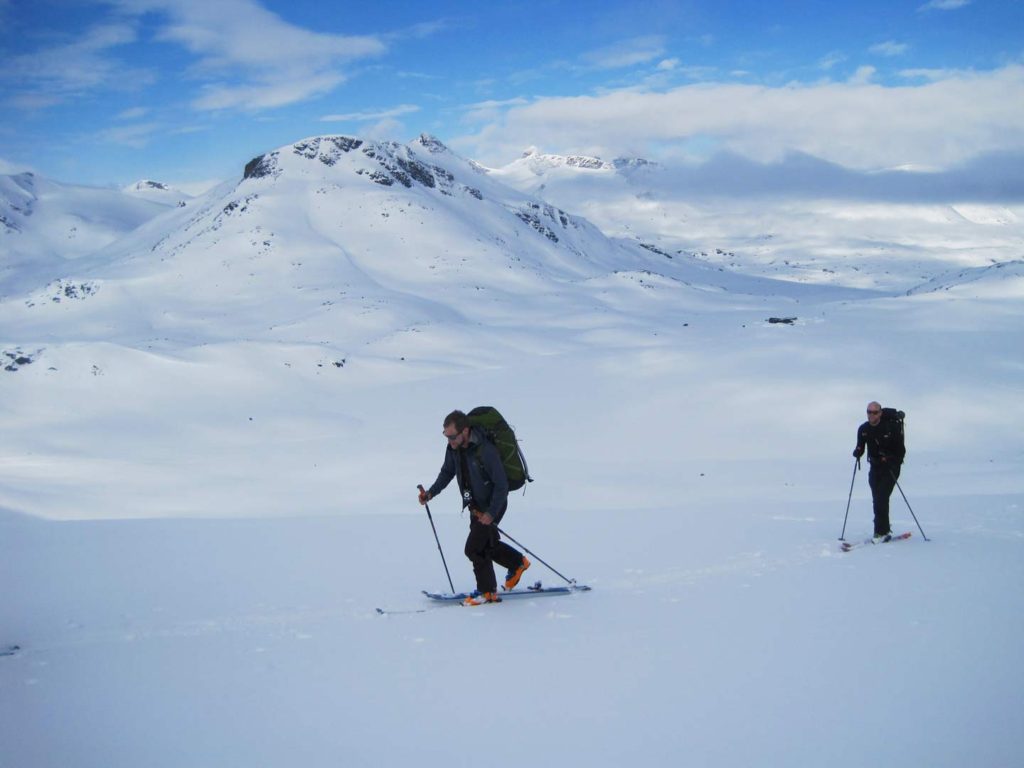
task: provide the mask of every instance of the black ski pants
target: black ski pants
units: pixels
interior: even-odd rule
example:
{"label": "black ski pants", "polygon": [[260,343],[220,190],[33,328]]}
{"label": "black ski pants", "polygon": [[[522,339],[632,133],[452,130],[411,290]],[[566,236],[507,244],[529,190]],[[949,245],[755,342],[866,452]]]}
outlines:
{"label": "black ski pants", "polygon": [[890,497],[895,487],[901,468],[900,463],[893,463],[877,461],[872,463],[869,472],[869,483],[872,493],[874,520],[874,532],[875,536],[891,533],[889,510]]}
{"label": "black ski pants", "polygon": [[496,521],[490,525],[483,525],[471,513],[470,528],[464,550],[466,557],[471,561],[476,581],[476,587],[479,592],[497,592],[497,584],[494,568],[494,562],[507,569],[515,569],[522,563],[523,557],[520,552],[500,539]]}

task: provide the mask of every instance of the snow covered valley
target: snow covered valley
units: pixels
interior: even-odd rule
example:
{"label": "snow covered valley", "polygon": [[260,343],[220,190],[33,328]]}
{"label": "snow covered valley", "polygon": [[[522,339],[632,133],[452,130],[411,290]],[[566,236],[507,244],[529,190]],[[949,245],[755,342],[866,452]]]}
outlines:
{"label": "snow covered valley", "polygon": [[[812,245],[848,242],[831,217],[796,222],[784,238],[825,280],[749,255],[722,234],[720,259],[699,256],[673,232],[637,231],[647,195],[613,224],[614,205],[597,193],[576,206],[459,158],[429,136],[407,145],[318,136],[254,159],[243,177],[197,199],[164,197],[136,221],[111,197],[91,201],[111,213],[87,250],[56,251],[53,229],[82,206],[55,192],[46,239],[25,222],[25,183],[1,187],[22,213],[6,207],[0,298],[0,583],[0,766],[355,766],[584,765],[1017,766],[1024,758],[1020,638],[1024,629],[1024,399],[1024,228],[1019,209],[976,206],[952,257],[920,207],[874,233],[901,247],[881,250],[885,265]],[[502,528],[591,592],[471,608],[430,605],[419,590],[447,588],[447,578],[415,485],[432,481],[443,459],[442,416],[481,404],[497,405],[515,426],[536,481],[512,500]],[[841,553],[838,546],[853,476],[847,540],[871,535],[870,493],[850,454],[869,399],[907,411],[908,461],[899,480],[918,522],[897,492],[892,499],[894,530],[913,532],[910,540]],[[457,494],[451,489],[430,505],[456,589],[472,587]],[[718,213],[693,225],[712,233],[729,230]],[[536,560],[526,579],[561,583]],[[32,216],[49,216],[41,195]]]}

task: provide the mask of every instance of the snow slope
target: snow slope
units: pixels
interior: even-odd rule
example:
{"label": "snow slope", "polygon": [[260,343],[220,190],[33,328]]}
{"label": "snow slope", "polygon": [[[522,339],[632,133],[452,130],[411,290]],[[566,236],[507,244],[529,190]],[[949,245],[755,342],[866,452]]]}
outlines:
{"label": "snow slope", "polygon": [[[0,684],[0,766],[384,765],[535,765],[1011,766],[1024,758],[1020,707],[1024,502],[1020,352],[1024,287],[1018,262],[954,269],[924,242],[919,263],[890,262],[891,276],[828,285],[774,280],[606,236],[572,209],[518,192],[426,136],[408,146],[317,136],[254,159],[241,179],[162,213],[51,276],[26,266],[21,294],[0,299],[0,387],[0,583]],[[512,497],[502,528],[564,574],[594,587],[590,593],[467,609],[431,606],[418,593],[448,584],[416,487],[432,481],[442,460],[441,419],[451,408],[496,404],[516,427],[537,482]],[[847,539],[871,533],[868,485],[849,453],[870,399],[906,410],[909,454],[900,482],[915,513],[895,494],[892,519],[909,541],[839,553],[838,540],[853,479]],[[430,505],[456,589],[472,587],[457,496],[451,489]],[[915,222],[893,217],[885,238],[913,240]],[[527,580],[561,581],[536,559]],[[822,218],[814,237],[842,239]]]}
{"label": "snow slope", "polygon": [[[668,253],[693,255],[710,264],[787,281],[888,290],[909,290],[938,271],[977,268],[1020,258],[1024,252],[1024,210],[1020,205],[984,198],[972,201],[970,191],[959,193],[952,180],[923,174],[890,172],[857,176],[815,159],[797,156],[778,166],[767,166],[724,155],[697,167],[668,167],[638,159],[599,160],[556,156],[532,151],[506,166],[488,171],[496,179],[588,218],[608,235],[649,243]],[[786,185],[798,179],[799,197]],[[806,196],[817,182],[819,190],[813,198]]]}
{"label": "snow slope", "polygon": [[0,175],[0,297],[16,296],[41,279],[48,281],[60,278],[69,267],[68,261],[79,259],[116,240],[167,208],[169,202],[143,199],[115,190],[63,184],[46,179],[30,172],[13,175]]}

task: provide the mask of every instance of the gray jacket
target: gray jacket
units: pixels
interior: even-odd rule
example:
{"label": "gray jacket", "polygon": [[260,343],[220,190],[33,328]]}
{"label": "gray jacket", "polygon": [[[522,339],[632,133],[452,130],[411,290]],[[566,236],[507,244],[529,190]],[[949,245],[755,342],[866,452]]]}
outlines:
{"label": "gray jacket", "polygon": [[[494,444],[483,435],[479,428],[472,426],[467,447],[455,450],[449,445],[446,449],[444,462],[436,480],[428,490],[431,497],[436,496],[447,487],[453,478],[457,478],[464,506],[471,506],[479,511],[490,513],[497,523],[506,510],[508,493],[508,480],[497,449]],[[463,453],[469,478],[463,476]],[[471,495],[471,503],[466,497],[467,490]]]}

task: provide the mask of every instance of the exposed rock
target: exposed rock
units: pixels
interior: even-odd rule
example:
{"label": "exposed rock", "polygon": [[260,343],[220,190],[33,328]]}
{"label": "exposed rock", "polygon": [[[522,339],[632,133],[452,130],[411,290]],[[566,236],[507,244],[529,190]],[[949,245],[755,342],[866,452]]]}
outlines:
{"label": "exposed rock", "polygon": [[34,354],[29,354],[22,351],[19,346],[11,350],[4,350],[0,355],[0,364],[6,363],[3,369],[8,372],[17,372],[20,368],[35,362],[43,350],[37,350]]}
{"label": "exposed rock", "polygon": [[600,158],[575,155],[566,158],[566,165],[573,167],[584,169],[597,170],[604,168],[606,165]]}
{"label": "exposed rock", "polygon": [[652,252],[670,259],[674,257],[665,251],[662,250],[658,247],[652,244],[640,242],[639,245],[644,248]]}
{"label": "exposed rock", "polygon": [[334,166],[343,154],[350,152],[362,146],[364,142],[360,139],[346,136],[328,136],[324,137],[316,137],[293,145],[293,153],[308,159],[318,159],[327,166]]}
{"label": "exposed rock", "polygon": [[437,138],[428,134],[424,133],[419,136],[418,143],[426,150],[434,154],[438,154],[445,153],[449,151],[446,145]]}
{"label": "exposed rock", "polygon": [[73,281],[62,278],[49,284],[41,291],[35,294],[25,302],[26,306],[33,307],[40,303],[53,303],[58,304],[68,300],[84,300],[96,294],[100,288],[100,283],[95,281]]}
{"label": "exposed rock", "polygon": [[613,167],[617,170],[645,168],[652,168],[657,167],[657,163],[641,158],[615,158],[612,162]]}
{"label": "exposed rock", "polygon": [[278,152],[274,152],[252,159],[245,167],[243,179],[256,179],[268,177],[276,177],[280,175],[280,170],[278,162]]}
{"label": "exposed rock", "polygon": [[530,203],[524,208],[511,210],[517,217],[553,242],[560,242],[557,234],[543,219],[549,220],[554,224],[560,224],[564,230],[572,223],[567,213],[549,205],[540,205],[536,203]]}

